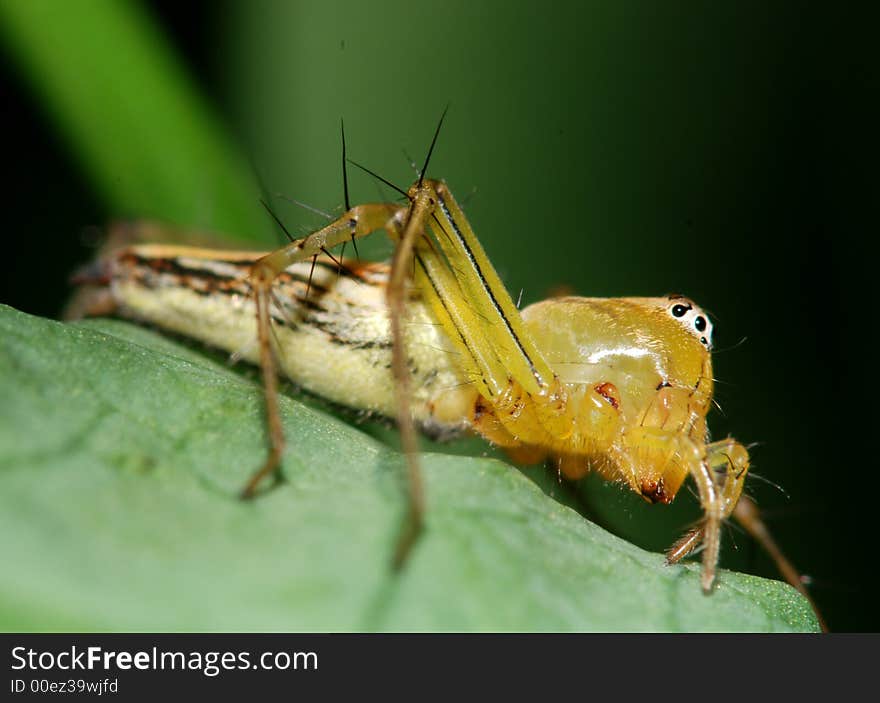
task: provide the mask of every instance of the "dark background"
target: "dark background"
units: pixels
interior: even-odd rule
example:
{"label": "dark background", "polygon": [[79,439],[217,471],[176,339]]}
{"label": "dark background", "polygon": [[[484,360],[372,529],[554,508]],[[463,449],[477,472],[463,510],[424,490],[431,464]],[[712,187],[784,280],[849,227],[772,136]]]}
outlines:
{"label": "dark background", "polygon": [[[413,177],[403,150],[420,162],[442,107],[452,104],[431,171],[466,199],[469,217],[512,292],[528,304],[564,284],[587,296],[688,294],[711,311],[716,327],[718,398],[724,412],[711,417],[712,434],[761,443],[753,452],[754,472],[783,487],[789,498],[756,479],[749,484],[784,551],[811,578],[815,597],[835,630],[880,630],[874,514],[878,462],[872,447],[876,347],[872,242],[876,229],[876,68],[870,18],[845,4],[832,11],[806,10],[806,3],[741,3],[721,9],[710,3],[424,3],[157,3],[150,10],[268,187],[328,210],[342,203],[338,158],[338,118],[345,115],[351,155],[404,186]],[[90,257],[89,227],[138,213],[113,211],[83,175],[78,161],[8,52],[1,52],[0,77],[4,97],[5,237],[10,264],[3,274],[0,301],[34,314],[57,316],[68,293],[69,272]],[[657,550],[669,543],[695,502],[682,494],[680,512],[660,513],[615,490],[587,484],[585,490],[598,518],[633,540]],[[733,535],[740,549],[724,557],[727,566],[773,576],[773,565],[743,537]],[[353,176],[353,200],[378,199],[375,183]],[[313,228],[315,219],[291,208],[283,216],[297,228]]]}

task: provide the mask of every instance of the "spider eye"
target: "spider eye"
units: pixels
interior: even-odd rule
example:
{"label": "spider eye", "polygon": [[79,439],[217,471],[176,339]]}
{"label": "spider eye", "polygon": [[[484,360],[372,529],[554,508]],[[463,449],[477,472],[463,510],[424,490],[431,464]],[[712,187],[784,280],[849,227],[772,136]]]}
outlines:
{"label": "spider eye", "polygon": [[702,316],[697,316],[694,322],[694,325],[698,332],[702,332],[706,330],[707,324],[706,319]]}
{"label": "spider eye", "polygon": [[679,318],[684,316],[690,308],[687,306],[681,304],[677,304],[671,308],[672,315]]}

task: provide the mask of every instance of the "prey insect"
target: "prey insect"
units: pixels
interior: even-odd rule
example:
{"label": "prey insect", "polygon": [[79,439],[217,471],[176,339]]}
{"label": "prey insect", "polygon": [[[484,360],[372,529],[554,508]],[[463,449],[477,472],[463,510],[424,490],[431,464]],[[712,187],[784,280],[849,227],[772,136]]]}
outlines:
{"label": "prey insect", "polygon": [[[695,302],[681,295],[646,298],[555,297],[518,310],[446,183],[424,177],[440,128],[439,123],[422,170],[401,203],[349,204],[346,184],[346,211],[324,227],[273,252],[225,251],[161,244],[136,244],[111,250],[79,280],[96,285],[84,307],[86,314],[116,311],[227,350],[261,366],[269,440],[267,459],[241,491],[248,498],[280,470],[285,443],[278,407],[278,373],[285,374],[307,390],[344,405],[398,419],[407,465],[409,510],[395,554],[395,564],[402,564],[421,530],[425,504],[417,451],[417,426],[437,436],[470,431],[505,449],[518,462],[548,461],[564,476],[575,481],[591,471],[623,484],[652,503],[671,503],[688,477],[695,484],[703,519],[668,550],[667,561],[676,563],[702,546],[701,588],[709,593],[716,579],[723,522],[733,515],[770,550],[790,582],[806,595],[797,573],[773,545],[752,503],[742,494],[750,463],[747,448],[733,437],[710,442],[706,418],[713,400],[712,322]],[[332,249],[383,230],[396,245],[390,265],[334,257]]]}

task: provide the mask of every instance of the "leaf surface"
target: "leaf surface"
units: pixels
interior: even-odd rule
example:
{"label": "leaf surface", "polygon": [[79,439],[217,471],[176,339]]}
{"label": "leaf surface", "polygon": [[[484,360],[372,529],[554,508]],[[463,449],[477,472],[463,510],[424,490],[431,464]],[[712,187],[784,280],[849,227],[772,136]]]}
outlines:
{"label": "leaf surface", "polygon": [[0,542],[7,566],[0,573],[0,630],[337,631],[341,630],[690,631],[816,631],[817,624],[805,599],[784,583],[723,571],[713,595],[700,592],[698,564],[665,567],[662,555],[646,552],[597,527],[553,499],[519,471],[497,460],[435,454],[423,455],[428,495],[427,528],[404,572],[394,575],[388,567],[404,504],[397,453],[354,427],[285,396],[281,405],[289,444],[284,465],[285,481],[254,502],[244,503],[234,497],[265,451],[261,399],[258,384],[193,349],[128,323],[110,320],[63,324],[0,307]]}

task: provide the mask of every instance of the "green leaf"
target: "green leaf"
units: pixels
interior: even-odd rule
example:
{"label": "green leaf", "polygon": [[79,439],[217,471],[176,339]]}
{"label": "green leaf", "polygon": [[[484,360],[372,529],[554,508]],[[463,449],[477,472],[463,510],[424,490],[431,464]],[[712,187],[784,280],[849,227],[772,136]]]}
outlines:
{"label": "green leaf", "polygon": [[424,454],[429,506],[426,529],[404,571],[395,575],[388,567],[404,502],[399,479],[399,455],[354,427],[286,397],[281,402],[289,446],[284,465],[285,482],[252,503],[234,497],[264,452],[260,390],[254,381],[194,350],[128,323],[106,320],[64,325],[0,306],[0,415],[0,543],[6,566],[0,573],[0,630],[442,630],[815,631],[818,626],[806,601],[786,584],[723,571],[711,597],[701,594],[697,564],[667,568],[661,555],[645,552],[592,524],[545,494],[520,472],[496,460]]}
{"label": "green leaf", "polygon": [[109,0],[91,0],[87,3],[40,0],[19,1],[0,1],[0,33],[13,58],[109,208],[114,217],[160,218],[181,225],[222,232],[242,240],[267,241],[269,227],[258,202],[259,192],[248,165],[196,89],[153,22],[137,3]]}

